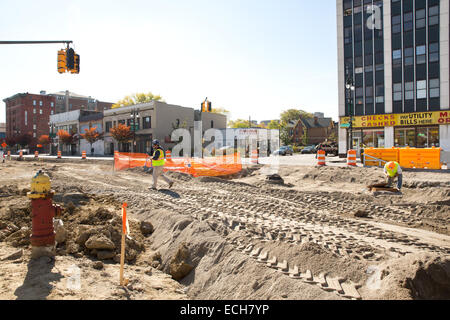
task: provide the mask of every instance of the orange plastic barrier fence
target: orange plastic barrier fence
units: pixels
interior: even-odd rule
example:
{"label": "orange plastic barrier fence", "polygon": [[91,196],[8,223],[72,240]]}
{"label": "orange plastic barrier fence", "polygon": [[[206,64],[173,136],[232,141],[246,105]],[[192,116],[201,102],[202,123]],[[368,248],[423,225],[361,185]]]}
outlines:
{"label": "orange plastic barrier fence", "polygon": [[[234,154],[215,157],[201,158],[174,158],[165,161],[164,171],[171,171],[189,174],[195,177],[206,176],[221,176],[233,174],[240,172],[242,169],[242,164],[239,152]],[[128,153],[120,153],[116,152],[114,156],[114,166],[115,170],[122,170],[139,167],[144,167],[148,159],[148,154]]]}
{"label": "orange plastic barrier fence", "polygon": [[441,169],[440,155],[441,149],[439,148],[418,149],[414,148],[404,148],[400,150],[399,163],[401,167],[406,168],[434,169]]}
{"label": "orange plastic barrier fence", "polygon": [[395,161],[399,163],[402,168],[409,168],[432,169],[438,170],[441,169],[441,163],[440,158],[441,148],[431,148],[424,149],[414,148],[402,148],[380,149],[369,148],[364,150],[365,166],[379,166],[380,162],[370,157],[383,160],[382,165],[390,161]]}
{"label": "orange plastic barrier fence", "polygon": [[373,158],[385,160],[383,161],[386,162],[394,161],[399,162],[399,148],[367,148],[369,149],[364,149],[364,157],[365,165],[368,166],[379,166],[380,162],[376,160],[372,159]]}

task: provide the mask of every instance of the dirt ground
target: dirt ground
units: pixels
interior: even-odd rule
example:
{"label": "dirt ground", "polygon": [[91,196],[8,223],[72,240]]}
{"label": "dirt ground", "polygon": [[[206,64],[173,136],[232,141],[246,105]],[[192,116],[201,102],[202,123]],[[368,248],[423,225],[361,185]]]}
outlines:
{"label": "dirt ground", "polygon": [[[382,170],[377,168],[315,167],[280,167],[279,174],[284,180],[284,184],[271,184],[266,179],[269,168],[262,166],[246,167],[240,175],[232,179],[194,178],[179,173],[168,173],[176,183],[169,191],[161,180],[158,191],[148,190],[153,179],[141,169],[113,172],[112,164],[93,162],[64,162],[10,161],[0,166],[0,299],[265,299],[288,300],[392,299],[450,299],[450,172],[404,172],[404,188],[402,196],[368,193],[366,185],[383,180]],[[62,226],[57,228],[56,258],[30,259],[31,208],[26,193],[30,187],[31,176],[42,168],[52,178],[52,187],[56,193],[54,201],[63,207]],[[126,288],[119,287],[120,211],[123,202],[127,202],[132,238],[127,240],[125,277],[130,280]]]}

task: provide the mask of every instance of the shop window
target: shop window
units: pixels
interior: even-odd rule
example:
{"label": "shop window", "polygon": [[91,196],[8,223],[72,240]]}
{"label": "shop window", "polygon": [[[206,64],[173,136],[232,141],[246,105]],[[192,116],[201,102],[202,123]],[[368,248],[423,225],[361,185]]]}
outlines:
{"label": "shop window", "polygon": [[363,147],[368,148],[384,148],[385,146],[384,130],[366,130],[364,131],[363,132],[363,140],[362,138]]}
{"label": "shop window", "polygon": [[424,128],[421,127],[417,128],[417,142],[416,147],[419,148],[424,148],[439,147],[439,127],[432,127]]}
{"label": "shop window", "polygon": [[409,146],[410,147],[414,147],[415,145],[415,141],[416,135],[415,130],[414,128],[410,128],[404,129],[406,128],[401,128],[397,129],[396,127],[395,132],[395,146],[398,147],[405,147]]}

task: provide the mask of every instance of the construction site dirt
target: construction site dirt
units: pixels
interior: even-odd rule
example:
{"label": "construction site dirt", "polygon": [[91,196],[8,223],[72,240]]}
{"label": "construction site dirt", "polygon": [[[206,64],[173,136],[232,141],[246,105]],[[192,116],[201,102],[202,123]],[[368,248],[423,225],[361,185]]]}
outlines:
{"label": "construction site dirt", "polygon": [[[382,169],[369,168],[285,166],[279,168],[280,184],[268,181],[268,167],[262,165],[245,167],[242,173],[226,179],[205,177],[195,178],[179,173],[167,173],[176,182],[170,190],[162,181],[158,190],[150,190],[152,177],[139,168],[117,172],[112,170],[112,164],[101,162],[66,163],[25,161],[9,161],[0,168],[0,299],[162,299],[227,300],[232,299],[287,300],[396,299],[450,299],[450,174],[445,172],[403,172],[404,187],[401,195],[372,194],[365,187],[384,179]],[[55,195],[54,202],[62,206],[62,225],[56,231],[57,246],[55,258],[30,259],[31,208],[27,195],[31,178],[41,168],[50,176]],[[125,287],[119,286],[121,207],[127,202],[131,233],[126,245],[125,274],[130,283]]]}

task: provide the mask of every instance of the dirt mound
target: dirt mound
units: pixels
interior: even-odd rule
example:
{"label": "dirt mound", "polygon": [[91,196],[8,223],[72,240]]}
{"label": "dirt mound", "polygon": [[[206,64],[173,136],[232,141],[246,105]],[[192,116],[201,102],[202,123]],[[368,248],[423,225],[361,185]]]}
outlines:
{"label": "dirt mound", "polygon": [[441,256],[425,254],[419,255],[408,255],[397,260],[389,261],[378,266],[369,267],[367,272],[370,276],[366,284],[365,290],[368,298],[375,299],[428,299],[450,299],[450,256]]}

